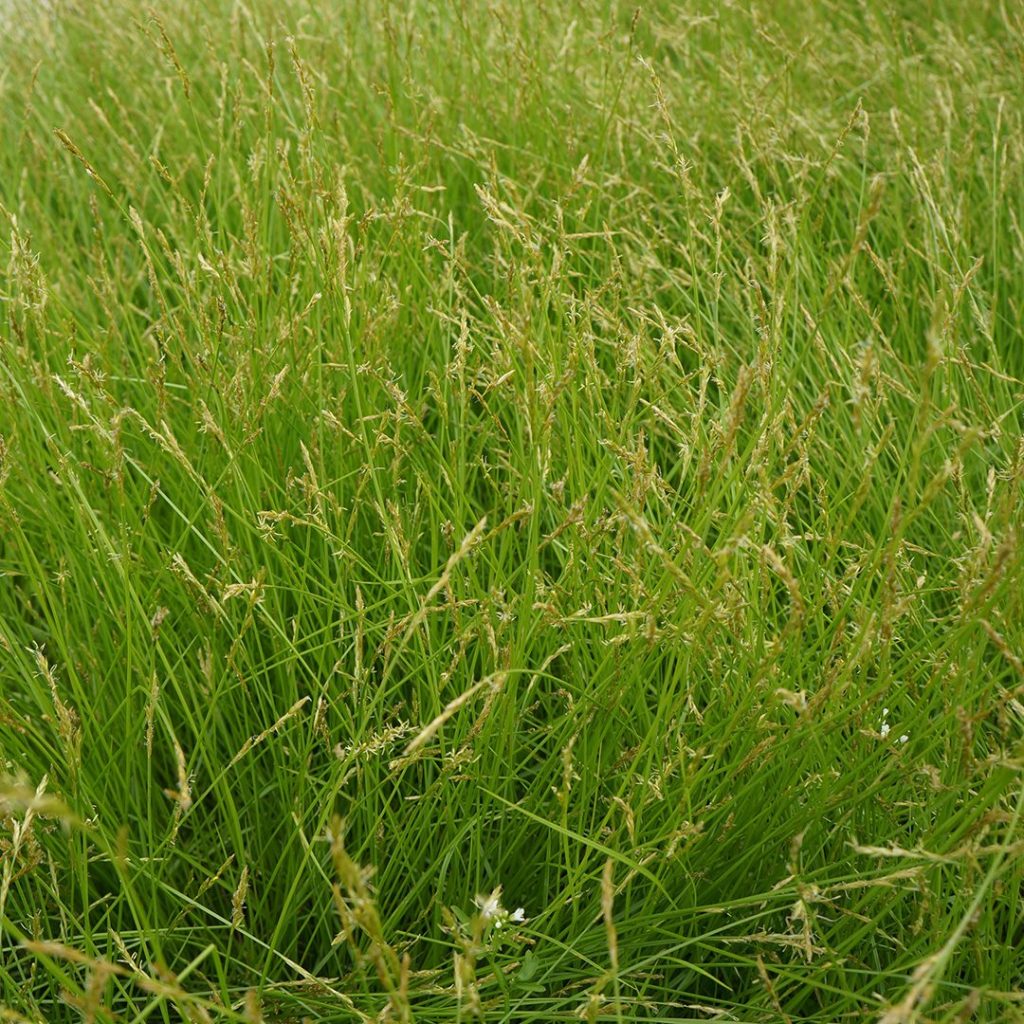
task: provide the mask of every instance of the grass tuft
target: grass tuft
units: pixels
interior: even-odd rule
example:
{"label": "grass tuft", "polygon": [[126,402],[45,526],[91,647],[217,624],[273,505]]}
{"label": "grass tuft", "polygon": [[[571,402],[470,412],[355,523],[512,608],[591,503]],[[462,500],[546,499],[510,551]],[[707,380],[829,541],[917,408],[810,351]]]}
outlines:
{"label": "grass tuft", "polygon": [[1024,1021],[1024,284],[1024,122],[1019,98],[1024,16],[1013,2],[696,2],[368,1],[0,1],[0,1021],[222,1024],[675,1021],[907,1024]]}

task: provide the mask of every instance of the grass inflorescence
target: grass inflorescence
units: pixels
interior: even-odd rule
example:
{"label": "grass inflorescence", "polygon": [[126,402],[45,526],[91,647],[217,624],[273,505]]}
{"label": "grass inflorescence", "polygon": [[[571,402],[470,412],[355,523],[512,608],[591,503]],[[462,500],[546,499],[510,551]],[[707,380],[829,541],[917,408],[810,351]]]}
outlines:
{"label": "grass inflorescence", "polygon": [[390,1],[0,1],[0,1020],[22,1022],[498,1022],[710,1020],[796,1024],[1024,1021],[1024,277],[1024,121],[1020,99],[1024,14],[1015,2],[671,2]]}

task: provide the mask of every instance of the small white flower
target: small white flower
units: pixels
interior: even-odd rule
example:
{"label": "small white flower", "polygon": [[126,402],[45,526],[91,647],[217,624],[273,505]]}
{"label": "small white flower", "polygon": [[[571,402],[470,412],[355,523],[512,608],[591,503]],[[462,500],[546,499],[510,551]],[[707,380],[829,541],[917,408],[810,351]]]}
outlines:
{"label": "small white flower", "polygon": [[504,916],[505,912],[500,903],[501,888],[499,886],[488,896],[477,895],[474,900],[475,904],[480,912],[485,922],[490,922]]}
{"label": "small white flower", "polygon": [[909,736],[906,734],[904,734],[899,737],[899,741],[902,745],[909,741]]}
{"label": "small white flower", "polygon": [[524,908],[520,907],[510,913],[500,904],[501,888],[500,886],[487,896],[477,895],[473,900],[484,923],[493,925],[494,929],[499,929],[510,923],[520,924],[526,920]]}
{"label": "small white flower", "polygon": [[886,738],[890,731],[890,726],[887,722],[883,722],[880,729],[880,733],[882,738]]}

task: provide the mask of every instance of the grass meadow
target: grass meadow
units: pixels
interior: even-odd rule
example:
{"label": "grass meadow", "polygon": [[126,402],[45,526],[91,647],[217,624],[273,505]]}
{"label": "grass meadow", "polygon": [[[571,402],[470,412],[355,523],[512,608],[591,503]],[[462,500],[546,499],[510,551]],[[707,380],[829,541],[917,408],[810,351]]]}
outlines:
{"label": "grass meadow", "polygon": [[1024,1022],[1024,7],[1016,0],[643,0],[203,0],[3,0],[0,51],[0,1019],[11,1024],[396,1024],[716,1021],[761,1024]]}

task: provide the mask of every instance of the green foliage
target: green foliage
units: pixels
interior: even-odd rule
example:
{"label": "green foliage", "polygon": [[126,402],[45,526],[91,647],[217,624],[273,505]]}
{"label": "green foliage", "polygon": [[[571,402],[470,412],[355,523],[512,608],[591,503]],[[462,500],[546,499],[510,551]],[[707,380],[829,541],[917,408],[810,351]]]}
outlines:
{"label": "green foliage", "polygon": [[615,3],[160,0],[152,10],[119,0],[0,0],[0,652],[0,1020],[33,1022],[552,1021],[1024,1021],[1024,789],[1024,331],[1024,120],[1019,100],[1024,20],[1016,3],[777,2]]}

